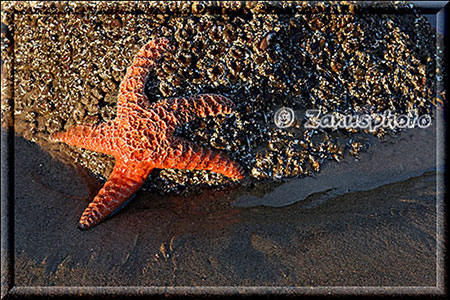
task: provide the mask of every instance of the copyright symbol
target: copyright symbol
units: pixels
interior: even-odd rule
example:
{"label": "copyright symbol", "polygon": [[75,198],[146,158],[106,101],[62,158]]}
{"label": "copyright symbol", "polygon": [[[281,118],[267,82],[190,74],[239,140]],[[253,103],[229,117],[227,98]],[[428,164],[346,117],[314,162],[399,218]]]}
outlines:
{"label": "copyright symbol", "polygon": [[276,111],[276,112],[274,116],[274,121],[277,127],[282,128],[286,128],[290,127],[293,123],[295,117],[294,112],[291,108],[283,107]]}

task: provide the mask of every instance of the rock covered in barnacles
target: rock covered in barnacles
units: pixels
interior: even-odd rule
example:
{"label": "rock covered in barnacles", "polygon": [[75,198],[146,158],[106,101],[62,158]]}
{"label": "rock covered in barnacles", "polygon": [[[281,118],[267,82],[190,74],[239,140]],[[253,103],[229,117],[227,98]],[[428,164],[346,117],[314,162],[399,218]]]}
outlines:
{"label": "rock covered in barnacles", "polygon": [[[117,90],[126,69],[137,50],[150,39],[164,36],[170,39],[173,46],[155,68],[144,90],[151,102],[168,97],[190,96],[210,92],[226,95],[236,103],[236,115],[198,120],[178,129],[177,133],[205,146],[223,150],[246,168],[250,177],[258,179],[278,179],[294,176],[305,176],[320,170],[322,164],[329,160],[339,161],[347,153],[355,155],[364,148],[364,142],[355,137],[361,130],[305,130],[303,114],[306,109],[317,108],[323,113],[338,112],[348,114],[381,112],[388,109],[400,114],[415,109],[420,114],[429,113],[432,107],[433,91],[436,74],[435,35],[424,18],[415,14],[364,14],[367,4],[362,3],[256,2],[104,2],[95,4],[88,2],[35,2],[4,5],[2,18],[7,26],[2,32],[2,89],[2,126],[12,125],[11,107],[14,107],[14,130],[68,161],[84,165],[96,174],[106,178],[114,162],[107,156],[62,145],[49,144],[47,138],[50,133],[65,129],[74,124],[103,122],[115,118]],[[227,183],[222,176],[201,171],[165,170],[154,174],[146,187],[162,192],[183,190],[189,186]],[[273,122],[275,111],[283,105],[296,110],[298,118],[292,128],[278,129]],[[407,5],[384,3],[375,5],[392,13],[394,9],[413,12]],[[14,81],[12,85],[12,48],[14,43]],[[381,129],[374,133],[380,136],[390,132]],[[8,22],[14,12],[14,22]]]}

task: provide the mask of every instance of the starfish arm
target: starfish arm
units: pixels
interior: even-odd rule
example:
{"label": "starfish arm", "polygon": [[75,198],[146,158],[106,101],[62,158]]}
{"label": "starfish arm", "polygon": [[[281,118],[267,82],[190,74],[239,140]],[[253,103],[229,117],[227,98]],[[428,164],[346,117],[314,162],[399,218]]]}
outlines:
{"label": "starfish arm", "polygon": [[114,149],[113,148],[111,136],[113,135],[114,127],[111,122],[109,123],[103,123],[99,125],[90,124],[82,125],[77,125],[70,127],[67,131],[63,132],[56,132],[51,134],[50,137],[51,140],[57,142],[63,142],[69,145],[102,153],[107,154],[112,154],[110,150]]}
{"label": "starfish arm", "polygon": [[168,39],[160,38],[149,42],[141,48],[135,57],[132,65],[128,68],[125,76],[120,85],[120,90],[118,98],[118,116],[120,117],[127,113],[127,106],[132,108],[136,105],[140,107],[144,107],[149,104],[144,92],[144,86],[149,72],[153,67],[155,63],[163,54],[167,49],[169,45]]}
{"label": "starfish arm", "polygon": [[200,170],[207,170],[215,172],[237,180],[244,178],[244,170],[238,163],[232,160],[223,152],[200,147],[194,143],[192,143],[182,138],[174,137],[166,158],[159,167],[162,168],[185,169],[191,170],[195,169]]}
{"label": "starfish arm", "polygon": [[117,161],[115,166],[107,181],[94,199],[85,210],[82,215],[79,222],[79,228],[85,230],[94,226],[103,220],[112,212],[127,200],[141,187],[153,168],[147,164],[139,163],[131,163],[127,164],[121,161]]}
{"label": "starfish arm", "polygon": [[197,117],[201,117],[214,116],[222,114],[231,114],[234,108],[234,103],[226,97],[215,94],[202,94],[188,98],[172,98],[152,104],[152,107],[157,110],[162,108],[174,115],[177,121],[177,125],[187,123]]}

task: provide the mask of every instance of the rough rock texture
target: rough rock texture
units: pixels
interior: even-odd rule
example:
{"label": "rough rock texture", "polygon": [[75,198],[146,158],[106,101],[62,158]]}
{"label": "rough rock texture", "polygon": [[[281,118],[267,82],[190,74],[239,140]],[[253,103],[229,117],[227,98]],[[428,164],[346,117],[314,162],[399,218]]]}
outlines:
{"label": "rough rock texture", "polygon": [[[47,149],[55,156],[68,162],[83,165],[96,174],[107,178],[115,162],[111,157],[63,145],[55,145],[48,142],[48,135],[81,123],[97,124],[115,119],[119,84],[138,49],[148,41],[160,37],[167,37],[174,46],[150,75],[145,91],[150,102],[169,97],[187,97],[202,93],[217,93],[228,97],[237,105],[234,116],[195,120],[175,132],[203,146],[225,151],[256,179],[279,179],[287,177],[311,175],[327,160],[340,160],[346,152],[355,155],[367,146],[364,132],[356,130],[308,130],[304,128],[304,110],[317,107],[322,113],[339,112],[348,114],[381,112],[389,109],[396,113],[429,113],[433,106],[436,83],[440,71],[436,65],[435,34],[427,21],[407,5],[386,3],[378,4],[380,13],[374,14],[374,7],[359,3],[321,3],[293,2],[273,3],[210,2],[114,2],[110,3],[76,2],[63,3],[19,2],[2,4],[2,79],[2,126],[11,126],[14,115],[14,128],[17,133]],[[152,175],[147,187],[157,191],[181,191],[190,185],[227,183],[227,178],[203,171],[163,170]],[[292,128],[280,129],[274,125],[273,115],[282,105],[294,109],[298,118]],[[373,134],[380,136],[390,132],[379,130]],[[394,14],[399,9],[408,14]]]}

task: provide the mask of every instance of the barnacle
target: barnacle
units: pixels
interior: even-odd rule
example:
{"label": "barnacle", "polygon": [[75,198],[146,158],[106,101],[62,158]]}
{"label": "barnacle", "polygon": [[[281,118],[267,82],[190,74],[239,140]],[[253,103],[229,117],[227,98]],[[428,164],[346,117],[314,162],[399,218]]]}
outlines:
{"label": "barnacle", "polygon": [[[176,132],[202,145],[222,149],[247,169],[251,177],[258,179],[303,176],[319,170],[326,160],[341,160],[346,152],[356,155],[365,148],[351,137],[362,131],[356,129],[319,132],[303,128],[305,120],[300,118],[289,129],[279,129],[273,123],[273,113],[281,106],[292,107],[299,115],[309,108],[315,108],[324,113],[337,111],[350,114],[380,112],[388,108],[399,114],[416,109],[419,114],[429,113],[436,101],[433,95],[437,73],[435,35],[424,18],[413,14],[385,15],[363,14],[367,4],[358,2],[340,3],[283,2],[279,3],[259,2],[141,2],[134,4],[114,2],[95,3],[87,2],[63,2],[59,4],[35,1],[3,6],[2,20],[10,29],[2,32],[2,126],[11,126],[14,116],[16,132],[43,146],[47,145],[46,135],[58,129],[88,120],[97,124],[114,118],[118,85],[139,46],[151,39],[162,36],[170,38],[174,46],[152,73],[145,90],[151,102],[166,97],[195,95],[206,91],[226,95],[236,103],[236,115],[219,120],[215,119],[195,120]],[[161,192],[180,191],[192,184],[222,184],[225,180],[200,171],[164,170],[146,185]],[[109,157],[61,145],[61,151],[96,174],[106,177],[112,169],[113,161]],[[14,85],[12,81],[12,43],[15,50]],[[395,8],[410,9],[402,4],[381,4]],[[381,129],[372,134],[381,136],[389,132]]]}

